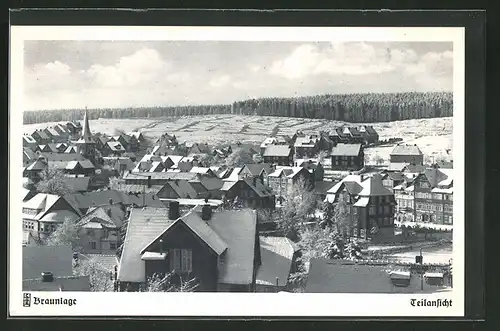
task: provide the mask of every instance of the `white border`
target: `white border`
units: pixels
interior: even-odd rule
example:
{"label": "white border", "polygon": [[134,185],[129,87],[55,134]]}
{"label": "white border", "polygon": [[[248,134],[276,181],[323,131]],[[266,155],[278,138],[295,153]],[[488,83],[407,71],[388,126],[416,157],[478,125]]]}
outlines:
{"label": "white border", "polygon": [[[465,193],[464,189],[465,87],[465,28],[403,28],[287,27],[125,27],[11,26],[11,95],[9,130],[9,197],[15,197],[9,200],[9,277],[10,316],[193,316],[370,316],[464,316],[464,209]],[[454,238],[453,251],[454,287],[452,292],[428,295],[418,294],[287,294],[193,293],[98,293],[40,292],[36,294],[48,298],[77,298],[77,304],[71,307],[59,306],[35,306],[23,309],[21,290],[22,259],[21,252],[22,229],[20,201],[16,199],[20,194],[22,148],[23,76],[23,40],[180,40],[273,41],[442,41],[453,42],[454,56],[454,110],[453,133],[454,169]],[[410,298],[437,298],[454,300],[451,308],[422,307],[411,307]]]}

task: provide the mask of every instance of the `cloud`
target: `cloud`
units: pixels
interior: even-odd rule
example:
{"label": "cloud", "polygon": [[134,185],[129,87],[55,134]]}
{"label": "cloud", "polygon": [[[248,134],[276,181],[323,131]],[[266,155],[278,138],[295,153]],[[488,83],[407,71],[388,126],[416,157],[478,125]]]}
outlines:
{"label": "cloud", "polygon": [[121,57],[115,65],[109,66],[103,66],[99,64],[92,65],[86,72],[92,83],[104,87],[130,87],[154,81],[161,78],[170,67],[169,63],[163,60],[160,54],[156,50],[148,48],[144,48],[131,55]]}
{"label": "cloud", "polygon": [[55,61],[44,64],[37,64],[31,67],[26,69],[25,77],[26,89],[35,88],[39,86],[43,88],[43,89],[56,88],[60,86],[65,86],[72,73],[70,66],[66,64],[59,61]]}
{"label": "cloud", "polygon": [[231,81],[231,77],[228,75],[224,75],[222,76],[216,77],[211,80],[210,79],[209,85],[213,87],[217,88],[225,86]]}
{"label": "cloud", "polygon": [[436,75],[448,75],[452,67],[452,52],[448,51],[440,53],[434,52],[427,53],[420,57],[414,50],[405,48],[392,48],[360,42],[358,43],[332,43],[326,48],[321,48],[317,45],[311,44],[304,44],[299,46],[288,56],[284,59],[273,62],[270,70],[271,74],[283,77],[290,80],[299,79],[309,76],[325,75],[334,76],[366,76],[374,74],[382,74],[394,72],[400,72],[411,75],[425,73]]}

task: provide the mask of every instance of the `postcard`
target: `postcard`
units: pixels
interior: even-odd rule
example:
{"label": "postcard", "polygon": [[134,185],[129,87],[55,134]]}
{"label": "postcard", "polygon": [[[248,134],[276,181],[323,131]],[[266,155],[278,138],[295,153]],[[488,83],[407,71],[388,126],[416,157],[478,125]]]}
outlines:
{"label": "postcard", "polygon": [[281,316],[290,317],[464,316],[464,223],[465,51],[464,28],[262,27],[11,26],[11,100],[9,118],[9,307],[11,316]]}

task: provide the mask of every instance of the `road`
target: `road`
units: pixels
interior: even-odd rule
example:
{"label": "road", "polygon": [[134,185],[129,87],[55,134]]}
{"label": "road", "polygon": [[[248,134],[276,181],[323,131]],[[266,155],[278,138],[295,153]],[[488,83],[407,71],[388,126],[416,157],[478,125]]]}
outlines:
{"label": "road", "polygon": [[[446,246],[428,248],[424,248],[422,251],[423,259],[424,263],[448,263],[453,256],[452,245],[450,244]],[[386,257],[392,260],[397,260],[403,262],[415,262],[415,256],[420,254],[420,249],[415,249],[410,251],[392,254]]]}

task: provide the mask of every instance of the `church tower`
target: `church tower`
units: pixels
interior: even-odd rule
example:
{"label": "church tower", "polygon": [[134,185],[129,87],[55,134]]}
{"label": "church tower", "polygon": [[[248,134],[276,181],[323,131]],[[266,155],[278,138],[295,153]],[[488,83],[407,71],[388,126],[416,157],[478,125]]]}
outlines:
{"label": "church tower", "polygon": [[83,129],[82,131],[81,138],[77,141],[79,153],[92,162],[96,167],[96,142],[92,136],[89,125],[89,121],[88,116],[87,109],[85,109]]}

